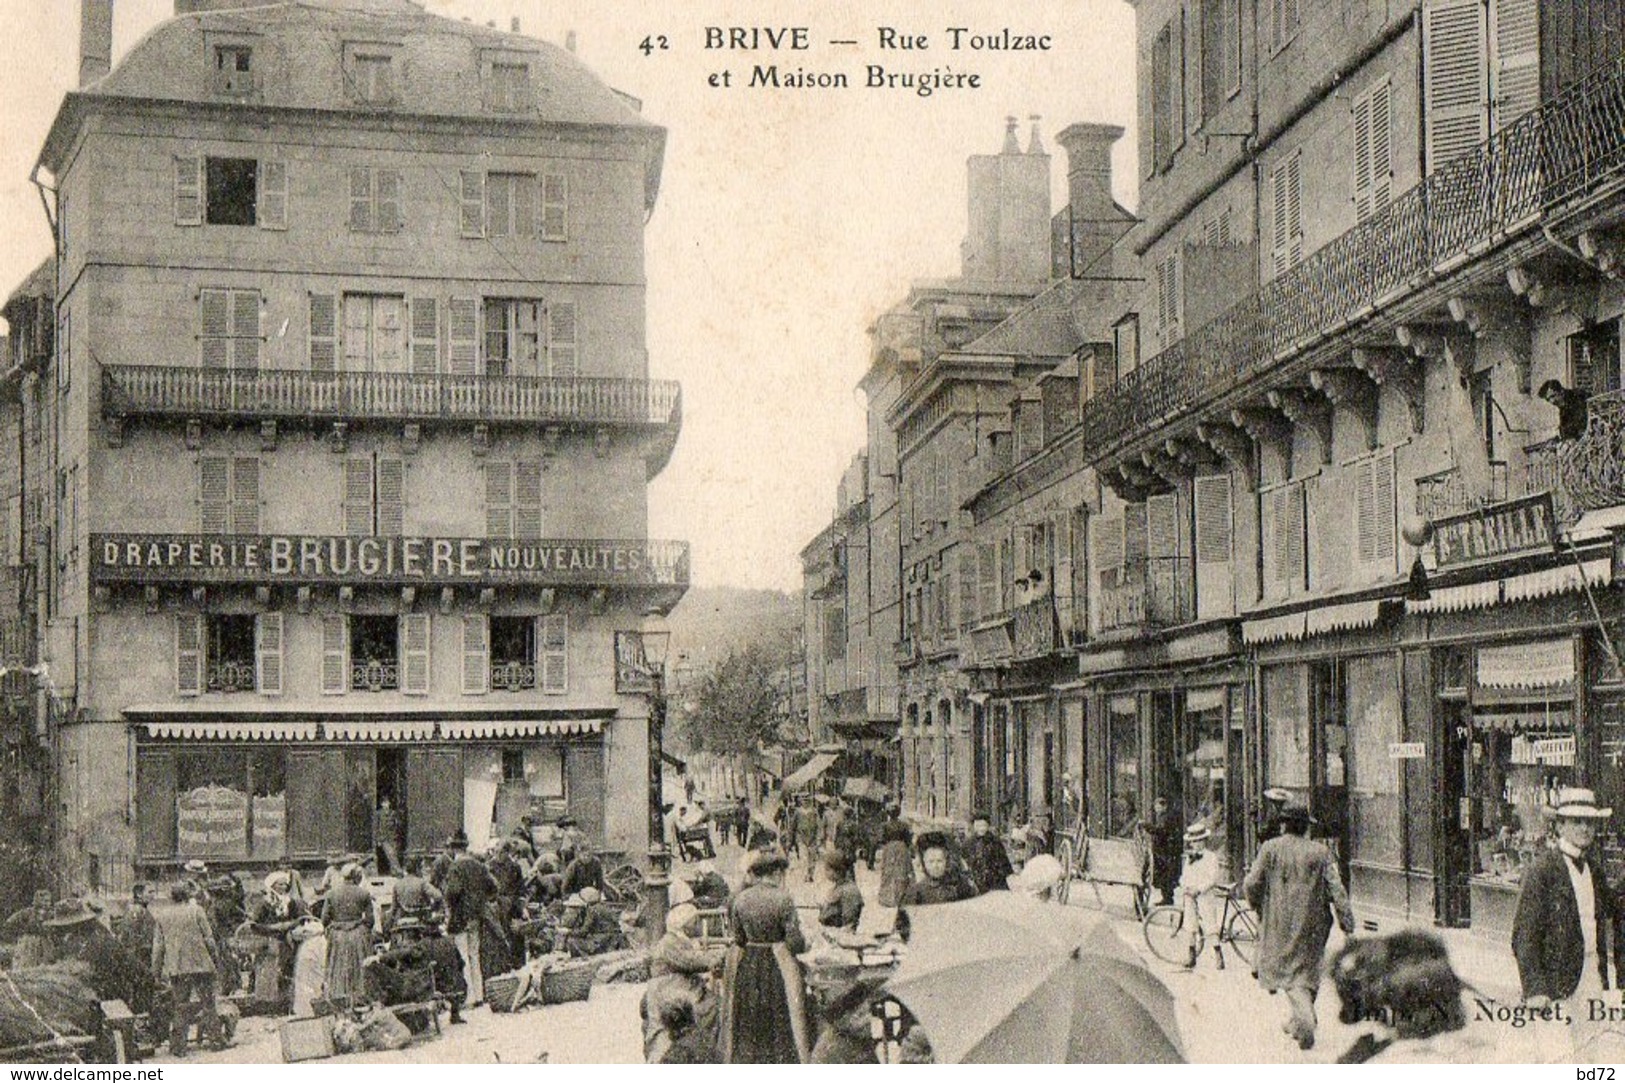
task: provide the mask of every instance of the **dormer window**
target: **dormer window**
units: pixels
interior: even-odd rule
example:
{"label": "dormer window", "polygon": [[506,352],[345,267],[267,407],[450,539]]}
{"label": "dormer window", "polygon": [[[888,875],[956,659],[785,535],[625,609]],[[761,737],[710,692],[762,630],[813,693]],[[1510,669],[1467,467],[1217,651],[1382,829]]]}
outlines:
{"label": "dormer window", "polygon": [[534,108],[529,60],[521,56],[500,56],[487,59],[483,66],[483,76],[485,104],[487,111],[501,113],[516,113],[529,112]]}
{"label": "dormer window", "polygon": [[215,88],[217,92],[227,94],[247,94],[257,91],[256,73],[253,68],[253,50],[249,45],[235,44],[225,44],[214,46]]}
{"label": "dormer window", "polygon": [[352,102],[370,105],[385,105],[395,103],[397,96],[393,50],[385,46],[368,44],[346,46],[344,74],[347,95]]}

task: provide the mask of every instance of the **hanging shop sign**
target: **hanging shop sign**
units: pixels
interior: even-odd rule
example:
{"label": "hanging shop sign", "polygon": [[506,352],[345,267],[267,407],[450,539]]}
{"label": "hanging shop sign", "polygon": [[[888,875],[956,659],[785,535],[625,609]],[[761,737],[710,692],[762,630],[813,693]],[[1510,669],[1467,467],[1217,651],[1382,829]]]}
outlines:
{"label": "hanging shop sign", "polygon": [[498,583],[646,585],[685,584],[688,578],[687,544],[668,542],[565,540],[514,541],[477,538],[271,535],[91,535],[92,579],[97,582],[212,581],[253,582],[360,582],[462,584]]}
{"label": "hanging shop sign", "polygon": [[1441,569],[1469,565],[1526,553],[1551,551],[1555,541],[1554,520],[1550,494],[1542,493],[1439,519],[1434,522],[1433,546],[1437,567]]}
{"label": "hanging shop sign", "polygon": [[1425,742],[1397,742],[1389,744],[1389,758],[1397,760],[1404,759],[1425,759]]}
{"label": "hanging shop sign", "polygon": [[654,671],[646,659],[642,634],[630,631],[616,631],[614,638],[616,665],[616,693],[621,694],[633,694],[652,695],[655,690]]}

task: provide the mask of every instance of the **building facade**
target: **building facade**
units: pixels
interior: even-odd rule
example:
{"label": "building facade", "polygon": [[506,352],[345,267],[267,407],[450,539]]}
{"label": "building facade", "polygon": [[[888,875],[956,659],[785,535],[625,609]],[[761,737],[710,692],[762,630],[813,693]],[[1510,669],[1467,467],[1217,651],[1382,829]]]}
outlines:
{"label": "building facade", "polygon": [[63,102],[39,160],[50,179],[57,247],[50,495],[46,501],[41,652],[52,682],[59,851],[78,879],[102,886],[195,857],[248,864],[312,861],[371,847],[375,808],[394,805],[408,852],[432,849],[461,826],[478,845],[528,811],[548,821],[569,814],[612,850],[647,847],[648,704],[636,671],[641,616],[673,606],[688,584],[687,546],[647,539],[646,483],[668,460],[681,422],[678,388],[649,378],[644,336],[643,227],[657,194],[664,135],[564,51],[528,38],[429,15],[412,3],[336,3],[180,13]]}

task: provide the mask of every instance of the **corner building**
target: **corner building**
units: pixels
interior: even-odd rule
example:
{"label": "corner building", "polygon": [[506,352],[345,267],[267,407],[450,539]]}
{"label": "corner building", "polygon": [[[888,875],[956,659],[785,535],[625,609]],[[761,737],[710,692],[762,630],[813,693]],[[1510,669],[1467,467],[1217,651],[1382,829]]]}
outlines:
{"label": "corner building", "polygon": [[[50,468],[42,646],[51,684],[58,850],[69,879],[111,891],[195,857],[230,866],[305,863],[372,846],[373,810],[386,798],[403,814],[406,852],[429,851],[462,826],[478,846],[529,811],[548,821],[567,814],[611,851],[646,848],[649,699],[616,674],[644,614],[674,606],[688,584],[687,545],[647,539],[646,483],[669,459],[681,421],[678,387],[647,378],[643,228],[657,193],[665,135],[561,48],[432,14],[402,0],[365,3],[277,4],[217,12],[185,1],[113,70],[66,96],[39,159],[54,188],[57,273]],[[98,19],[89,3],[85,55],[94,59]]]}

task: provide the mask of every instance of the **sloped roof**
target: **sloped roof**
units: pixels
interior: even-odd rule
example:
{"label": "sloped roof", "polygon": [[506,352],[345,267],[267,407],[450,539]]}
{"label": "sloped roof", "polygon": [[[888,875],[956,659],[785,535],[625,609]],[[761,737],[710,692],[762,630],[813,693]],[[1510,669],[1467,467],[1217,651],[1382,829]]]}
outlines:
{"label": "sloped roof", "polygon": [[1075,351],[1082,343],[1073,315],[1073,305],[1079,283],[1062,279],[1023,306],[996,327],[960,349],[964,354],[1027,357],[1064,357]]}

